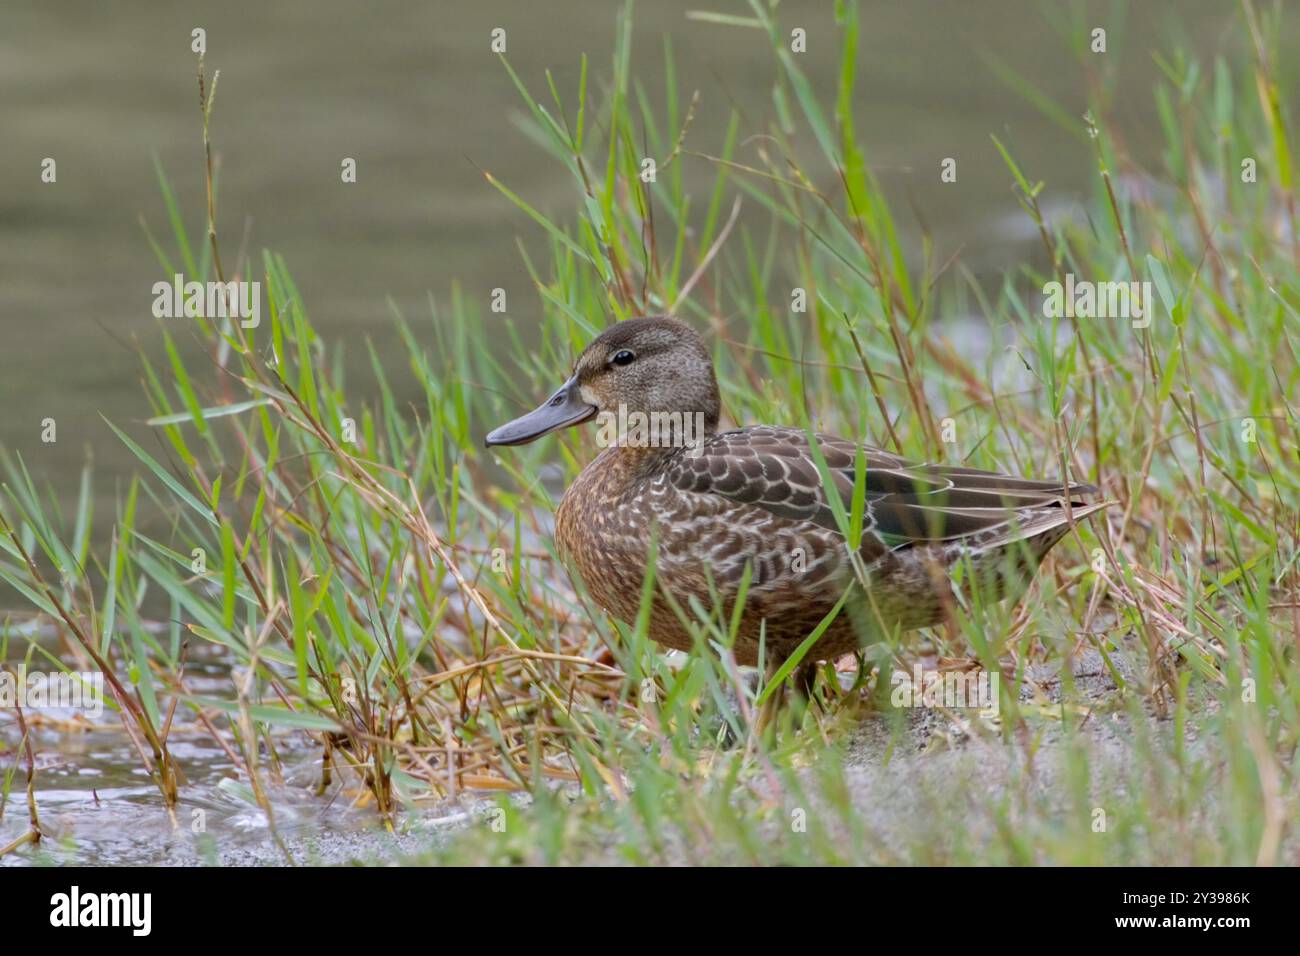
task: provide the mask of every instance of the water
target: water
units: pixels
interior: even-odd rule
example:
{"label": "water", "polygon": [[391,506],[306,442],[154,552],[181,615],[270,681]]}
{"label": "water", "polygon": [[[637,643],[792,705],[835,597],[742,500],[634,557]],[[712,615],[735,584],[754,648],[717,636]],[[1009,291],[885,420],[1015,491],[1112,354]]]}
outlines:
{"label": "water", "polygon": [[[175,811],[170,815],[117,718],[110,712],[91,722],[70,709],[49,707],[24,710],[32,735],[38,811],[43,836],[40,844],[0,858],[0,867],[44,863],[103,865],[284,865],[290,857],[295,863],[384,862],[414,853],[475,819],[484,802],[471,798],[400,814],[392,831],[380,825],[357,780],[335,766],[332,788],[318,797],[323,751],[301,734],[280,734],[275,745],[282,765],[279,777],[262,768],[280,845],[273,841],[270,822],[227,752],[180,708],[168,742],[185,779]],[[0,828],[0,848],[19,838],[29,829],[25,759],[21,753]],[[186,681],[195,695],[227,696],[230,686],[229,668],[216,659],[187,665]],[[0,737],[0,766],[7,770],[14,762],[17,733]]]}
{"label": "water", "polygon": [[[213,132],[220,167],[219,227],[228,261],[241,246],[283,252],[320,330],[331,343],[373,337],[380,356],[401,364],[386,297],[411,316],[427,315],[428,294],[445,300],[455,280],[482,302],[493,287],[506,288],[511,315],[524,324],[539,309],[514,243],[537,243],[539,230],[482,179],[486,168],[537,207],[569,219],[578,199],[571,181],[514,125],[523,105],[487,41],[492,27],[506,28],[509,58],[525,82],[542,94],[547,67],[566,95],[576,89],[580,55],[588,53],[595,87],[607,80],[615,26],[614,4],[481,2],[455,6],[328,1],[311,6],[174,3],[160,7],[9,0],[0,15],[0,264],[1,377],[6,398],[0,440],[70,503],[88,454],[96,464],[97,540],[106,541],[114,492],[136,463],[99,418],[105,414],[151,445],[136,348],[160,357],[151,288],[163,275],[140,226],[141,217],[159,237],[169,233],[152,162],[158,156],[200,244],[203,191],[192,28],[206,28],[209,70],[221,69]],[[945,1],[863,5],[856,121],[874,168],[902,212],[910,203],[936,237],[940,260],[957,251],[976,272],[1004,267],[1035,241],[1011,193],[1009,176],[988,137],[995,132],[1014,149],[1025,169],[1049,183],[1043,200],[1064,214],[1087,192],[1091,161],[1086,151],[1001,83],[981,60],[982,51],[1001,58],[1076,117],[1084,109],[1080,72],[1061,50],[1059,4]],[[761,32],[686,19],[699,0],[672,0],[636,9],[633,68],[652,102],[661,102],[665,36],[674,50],[683,105],[697,88],[702,98],[687,146],[717,152],[730,108],[740,109],[746,134],[764,129],[771,116],[772,57]],[[1204,53],[1237,39],[1235,4],[1143,3],[1111,30],[1112,58],[1122,66],[1117,110],[1139,155],[1151,153],[1154,66],[1146,53],[1172,21]],[[782,16],[808,31],[809,50],[800,61],[827,104],[832,103],[838,56],[830,3]],[[958,183],[939,186],[939,159],[958,158]],[[691,183],[708,182],[708,163],[683,158]],[[341,183],[341,157],[358,160],[358,182]],[[57,183],[40,183],[40,162],[56,159]],[[57,422],[57,442],[41,441],[43,419]]]}
{"label": "water", "polygon": [[[107,415],[152,449],[136,349],[160,358],[151,288],[163,275],[139,222],[161,237],[169,233],[152,159],[166,170],[199,245],[203,195],[192,28],[206,28],[209,70],[221,69],[212,130],[219,163],[219,228],[228,262],[241,246],[283,253],[319,329],[331,344],[372,338],[381,359],[404,365],[385,298],[411,316],[427,315],[427,296],[445,301],[454,281],[481,302],[494,287],[506,288],[511,316],[523,324],[539,310],[515,243],[539,249],[539,230],[482,178],[487,169],[534,205],[569,222],[578,200],[573,184],[516,126],[523,104],[487,42],[494,26],[506,28],[509,58],[524,81],[541,94],[547,67],[566,96],[573,97],[582,52],[589,54],[595,90],[608,79],[616,12],[613,4],[487,0],[455,6],[375,2],[144,5],[7,0],[0,12],[0,287],[0,374],[4,397],[0,442],[71,508],[84,461],[94,458],[97,544],[107,542],[114,497],[137,464],[100,418]],[[989,133],[1008,143],[1030,176],[1047,180],[1043,201],[1054,216],[1075,215],[1093,174],[1090,153],[995,78],[981,54],[1001,58],[1073,117],[1084,111],[1082,72],[1064,52],[1065,4],[933,0],[913,3],[864,3],[855,120],[870,161],[904,222],[922,222],[935,238],[939,262],[955,252],[975,272],[987,275],[1034,254],[1037,237],[1021,213]],[[188,780],[175,829],[118,726],[81,733],[38,732],[38,794],[50,858],[103,862],[278,861],[259,811],[220,782],[234,775],[225,752],[198,733],[176,737]],[[690,8],[746,10],[701,0],[643,3],[635,12],[633,70],[652,103],[661,103],[665,37],[675,52],[683,109],[694,89],[702,96],[687,146],[718,152],[729,110],[741,110],[744,134],[760,132],[770,121],[773,59],[761,32],[689,20]],[[1157,72],[1148,50],[1171,47],[1176,34],[1199,53],[1241,57],[1236,5],[1207,1],[1137,4],[1122,22],[1110,20],[1111,3],[1087,5],[1084,20],[1109,27],[1108,63],[1119,66],[1115,113],[1129,149],[1141,160],[1154,160],[1156,124],[1150,92]],[[280,829],[298,853],[332,859],[402,848],[374,830],[374,814],[312,796],[320,753],[303,747],[274,797]],[[829,4],[780,7],[784,24],[806,29],[809,49],[800,61],[826,105],[832,103],[839,54]],[[27,824],[20,769],[0,833],[0,846],[21,834]],[[709,164],[685,156],[686,180],[698,190],[712,177]],[[958,159],[958,183],[940,185],[937,171],[944,156]],[[341,158],[357,159],[358,182],[341,183]],[[14,747],[13,721],[0,713],[0,740]],[[57,183],[39,181],[45,157],[57,162]],[[205,810],[208,839],[192,830],[193,810]],[[45,418],[57,422],[57,442],[40,440]],[[1293,48],[1297,33],[1293,17],[1281,49]],[[212,690],[228,691],[218,670]],[[2,863],[32,860],[27,850]]]}

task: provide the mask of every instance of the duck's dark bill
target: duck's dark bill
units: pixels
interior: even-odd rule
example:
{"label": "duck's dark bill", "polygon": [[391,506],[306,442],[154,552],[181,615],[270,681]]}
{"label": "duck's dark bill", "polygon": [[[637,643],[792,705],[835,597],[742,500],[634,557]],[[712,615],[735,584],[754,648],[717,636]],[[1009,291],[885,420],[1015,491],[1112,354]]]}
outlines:
{"label": "duck's dark bill", "polygon": [[553,431],[585,421],[597,413],[597,408],[582,401],[575,376],[566,382],[548,401],[529,413],[495,429],[485,437],[486,446],[515,445],[531,442]]}

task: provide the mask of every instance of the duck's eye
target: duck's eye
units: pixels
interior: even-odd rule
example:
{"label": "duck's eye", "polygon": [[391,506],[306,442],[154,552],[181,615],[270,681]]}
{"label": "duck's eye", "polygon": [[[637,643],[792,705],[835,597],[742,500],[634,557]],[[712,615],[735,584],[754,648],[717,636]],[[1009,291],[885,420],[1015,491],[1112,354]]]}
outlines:
{"label": "duck's eye", "polygon": [[636,358],[632,351],[624,349],[615,353],[611,360],[613,364],[620,366],[625,366],[631,363]]}

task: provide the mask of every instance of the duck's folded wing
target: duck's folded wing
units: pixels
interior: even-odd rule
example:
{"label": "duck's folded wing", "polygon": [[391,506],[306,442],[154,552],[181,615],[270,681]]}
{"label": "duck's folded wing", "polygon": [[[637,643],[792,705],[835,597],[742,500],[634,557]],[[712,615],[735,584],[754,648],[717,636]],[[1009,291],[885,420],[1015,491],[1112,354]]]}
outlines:
{"label": "duck's folded wing", "polygon": [[[883,451],[862,446],[848,440],[818,434],[816,439],[834,489],[848,514],[851,508],[858,453],[865,458],[864,530],[886,550],[926,542],[949,541],[1006,529],[1008,534],[1028,533],[1046,517],[1063,514],[1066,501],[1096,491],[1092,486],[1012,477],[966,468],[915,464]],[[839,527],[806,433],[797,429],[760,426],[721,433],[690,453],[675,457],[667,477],[681,491],[719,495],[734,501],[764,509],[785,518],[809,521],[838,534]],[[872,551],[870,540],[863,547]]]}

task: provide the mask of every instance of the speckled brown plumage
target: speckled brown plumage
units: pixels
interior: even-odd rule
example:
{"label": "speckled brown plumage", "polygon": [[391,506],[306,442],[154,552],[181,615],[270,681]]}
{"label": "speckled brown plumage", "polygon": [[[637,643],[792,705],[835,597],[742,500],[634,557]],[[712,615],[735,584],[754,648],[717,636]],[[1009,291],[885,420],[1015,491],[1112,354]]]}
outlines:
{"label": "speckled brown plumage", "polygon": [[[650,318],[621,322],[594,340],[578,361],[567,400],[607,412],[621,404],[634,410],[696,412],[705,420],[707,437],[697,447],[607,447],[584,469],[565,493],[556,515],[556,544],[598,603],[614,616],[631,623],[637,616],[651,548],[655,549],[655,582],[649,636],[670,648],[691,649],[695,605],[729,620],[748,567],[749,584],[734,651],[740,664],[756,664],[761,633],[769,662],[789,656],[850,589],[844,610],[824,633],[811,653],[820,660],[851,651],[885,630],[917,628],[941,622],[952,599],[950,568],[968,566],[967,583],[992,599],[1019,596],[1044,554],[1079,520],[1105,506],[1078,500],[1096,489],[1085,485],[1023,479],[963,468],[914,464],[877,449],[861,447],[865,462],[865,515],[856,571],[826,487],[831,486],[850,512],[859,446],[850,440],[819,434],[814,436],[830,481],[824,484],[807,432],[795,428],[759,426],[717,432],[717,391],[709,354],[693,330],[669,318]],[[493,443],[515,443],[514,432]],[[564,388],[542,410],[557,405]]]}

